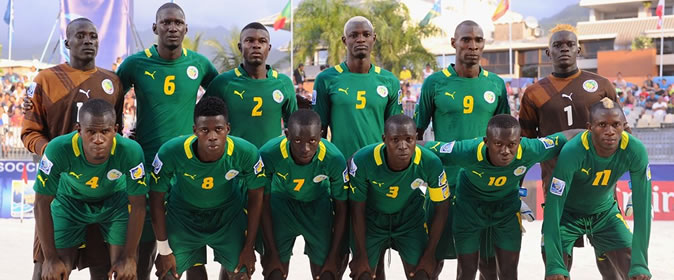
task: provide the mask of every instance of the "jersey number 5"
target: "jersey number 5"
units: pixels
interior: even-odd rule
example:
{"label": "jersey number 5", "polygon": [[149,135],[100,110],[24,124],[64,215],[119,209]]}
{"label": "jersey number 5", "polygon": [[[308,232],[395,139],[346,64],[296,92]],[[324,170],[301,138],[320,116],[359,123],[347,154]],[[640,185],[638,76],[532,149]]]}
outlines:
{"label": "jersey number 5", "polygon": [[360,102],[356,104],[355,108],[358,109],[364,109],[366,104],[366,96],[365,98],[366,91],[357,91],[357,101]]}

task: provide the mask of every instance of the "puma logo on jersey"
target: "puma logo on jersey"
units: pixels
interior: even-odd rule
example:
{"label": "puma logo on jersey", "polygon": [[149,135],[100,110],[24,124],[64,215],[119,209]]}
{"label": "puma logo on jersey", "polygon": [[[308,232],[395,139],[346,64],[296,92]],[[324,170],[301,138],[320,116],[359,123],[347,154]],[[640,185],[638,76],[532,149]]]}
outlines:
{"label": "puma logo on jersey", "polygon": [[84,91],[83,89],[79,89],[79,92],[84,94],[88,97],[86,98],[90,98],[89,96],[90,90]]}
{"label": "puma logo on jersey", "polygon": [[196,175],[192,175],[187,173],[184,173],[183,175],[192,179],[193,180],[195,180]]}
{"label": "puma logo on jersey", "polygon": [[452,99],[456,99],[455,98],[454,96],[456,92],[451,93],[447,92],[445,92],[445,95],[451,97]]}
{"label": "puma logo on jersey", "polygon": [[567,98],[571,101],[573,101],[572,98],[573,93],[572,92],[568,95],[563,93],[561,94],[562,98]]}
{"label": "puma logo on jersey", "polygon": [[151,177],[155,180],[155,183],[158,183],[158,181],[160,178],[159,176],[155,176],[155,175],[154,173],[150,173]]}
{"label": "puma logo on jersey", "polygon": [[589,171],[592,169],[590,168],[586,169],[582,168],[581,167],[581,172],[582,172],[589,176]]}
{"label": "puma logo on jersey", "polygon": [[37,179],[41,182],[43,187],[46,187],[46,181],[49,179],[47,178],[43,179],[41,176],[41,175],[38,174],[37,177]]}
{"label": "puma logo on jersey", "polygon": [[284,179],[285,180],[287,180],[288,173],[282,174],[278,172],[276,174],[280,177]]}
{"label": "puma logo on jersey", "polygon": [[372,183],[376,185],[380,188],[383,187],[384,183],[382,181],[381,183],[373,180]]}
{"label": "puma logo on jersey", "polygon": [[143,180],[139,180],[135,182],[137,182],[139,184],[147,187],[146,182]]}
{"label": "puma logo on jersey", "polygon": [[240,92],[236,90],[235,89],[233,93],[236,95],[237,95],[242,99],[243,99],[243,95],[245,92],[245,90]]}
{"label": "puma logo on jersey", "polygon": [[69,172],[69,175],[71,175],[75,177],[79,180],[80,178],[80,176],[84,175],[82,174],[77,174],[73,172]]}
{"label": "puma logo on jersey", "polygon": [[344,89],[340,88],[338,88],[338,92],[344,92],[347,96],[348,94],[348,90],[349,88]]}
{"label": "puma logo on jersey", "polygon": [[438,142],[430,148],[431,150],[438,151],[437,148],[441,143],[442,145],[442,142]]}
{"label": "puma logo on jersey", "polygon": [[149,71],[145,71],[144,74],[145,75],[146,75],[150,76],[153,80],[155,79],[154,75],[156,72],[156,70],[151,73]]}
{"label": "puma logo on jersey", "polygon": [[485,172],[480,172],[482,173],[473,170],[472,173],[475,174],[481,178],[482,178],[482,177]]}

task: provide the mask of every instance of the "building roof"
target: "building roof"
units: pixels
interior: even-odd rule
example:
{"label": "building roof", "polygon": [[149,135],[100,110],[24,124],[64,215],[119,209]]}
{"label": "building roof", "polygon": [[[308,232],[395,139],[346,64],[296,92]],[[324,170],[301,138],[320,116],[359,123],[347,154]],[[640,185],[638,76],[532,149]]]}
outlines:
{"label": "building roof", "polygon": [[[646,17],[640,18],[617,19],[596,21],[578,22],[577,27],[578,36],[580,40],[607,39],[615,36],[615,45],[622,46],[630,45],[634,38],[640,36],[659,37],[661,31],[656,29],[658,17]],[[663,28],[666,34],[672,34],[669,36],[674,36],[674,16],[665,16],[664,21]]]}

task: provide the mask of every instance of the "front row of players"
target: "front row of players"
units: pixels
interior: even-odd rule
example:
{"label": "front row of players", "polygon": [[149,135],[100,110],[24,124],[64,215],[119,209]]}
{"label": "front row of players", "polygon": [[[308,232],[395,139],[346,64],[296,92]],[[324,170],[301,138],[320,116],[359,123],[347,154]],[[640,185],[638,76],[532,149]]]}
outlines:
{"label": "front row of players", "polygon": [[[522,233],[518,189],[522,177],[532,165],[558,155],[561,162],[554,171],[545,211],[543,251],[547,257],[546,279],[564,279],[569,276],[564,256],[569,255],[578,236],[588,234],[599,253],[605,254],[624,279],[648,279],[647,250],[650,231],[650,173],[646,151],[640,141],[623,131],[622,111],[614,101],[605,99],[590,108],[591,118],[587,131],[571,130],[536,139],[521,138],[518,121],[508,115],[496,115],[489,121],[485,138],[450,142],[430,142],[417,146],[415,121],[401,114],[386,120],[383,142],[359,149],[348,164],[335,146],[321,137],[320,118],[314,111],[300,110],[291,116],[284,136],[272,139],[259,150],[243,139],[231,136],[225,103],[219,98],[205,97],[195,106],[193,135],[174,138],[162,146],[153,162],[152,171],[147,179],[140,145],[116,134],[115,113],[111,105],[95,98],[82,106],[77,131],[56,138],[49,144],[41,161],[35,187],[37,225],[45,256],[42,279],[66,279],[74,265],[76,249],[83,243],[86,224],[99,223],[104,237],[110,247],[111,271],[119,279],[135,279],[137,247],[145,214],[145,194],[150,193],[150,211],[158,246],[157,273],[160,279],[178,279],[183,272],[193,270],[189,278],[206,279],[202,269],[193,269],[206,263],[206,245],[212,248],[228,279],[249,279],[254,272],[256,235],[261,224],[264,245],[260,249],[265,279],[286,279],[295,238],[302,234],[314,279],[341,279],[346,243],[350,243],[353,256],[350,276],[355,279],[373,279],[387,249],[399,251],[407,279],[430,279],[437,272],[435,250],[439,242],[455,242],[458,255],[458,279],[474,279],[480,252],[480,236],[490,229],[501,279],[516,279]],[[628,170],[632,180],[635,222],[634,241],[613,197],[615,182]],[[442,230],[447,219],[450,193],[442,163],[461,168],[455,193],[457,214],[453,220],[454,240],[442,240]],[[437,215],[424,219],[424,196],[429,197]],[[352,223],[352,233],[346,234],[347,215]]]}

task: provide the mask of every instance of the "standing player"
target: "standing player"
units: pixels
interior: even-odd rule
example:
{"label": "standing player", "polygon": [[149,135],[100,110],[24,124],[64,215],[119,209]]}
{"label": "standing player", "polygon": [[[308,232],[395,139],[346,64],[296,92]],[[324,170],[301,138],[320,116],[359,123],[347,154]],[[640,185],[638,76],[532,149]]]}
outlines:
{"label": "standing player", "polygon": [[[545,53],[553,61],[553,73],[527,88],[522,99],[519,119],[522,129],[522,136],[531,138],[540,137],[572,128],[585,128],[589,120],[589,106],[606,97],[617,102],[615,89],[609,80],[591,72],[582,71],[578,68],[576,59],[581,51],[575,32],[575,28],[569,25],[563,24],[552,29],[548,48]],[[596,263],[604,279],[615,279],[619,277],[617,272],[604,256],[596,258]],[[555,158],[541,163],[541,172],[544,194],[547,194],[551,175],[556,163]],[[579,240],[579,246],[582,247],[582,236]],[[572,264],[572,255],[568,261]]]}
{"label": "standing player", "polygon": [[[27,100],[25,100],[25,115],[22,127],[21,137],[25,147],[30,151],[40,156],[43,155],[48,142],[58,136],[72,132],[79,119],[79,111],[85,102],[92,98],[102,99],[115,106],[116,118],[115,122],[121,129],[122,123],[123,95],[120,80],[115,74],[107,70],[96,67],[95,63],[98,47],[98,35],[95,25],[87,18],[78,18],[69,23],[66,30],[67,39],[64,43],[70,52],[70,61],[42,71],[38,74],[27,91]],[[107,256],[107,250],[104,246],[101,234],[96,225],[91,225],[87,231],[87,243],[84,249],[80,251],[80,256],[77,266],[81,269],[91,265],[90,274],[92,279],[104,279],[109,269],[109,260],[103,256]],[[34,266],[33,279],[40,279],[43,257],[36,229],[33,254]]]}
{"label": "standing player", "polygon": [[110,246],[110,259],[113,263],[107,278],[116,273],[116,279],[136,279],[136,253],[145,214],[145,196],[148,191],[140,146],[134,141],[124,138],[117,134],[118,127],[115,123],[116,116],[112,105],[101,99],[94,99],[82,104],[76,131],[54,138],[49,144],[42,157],[34,189],[36,193],[35,213],[36,223],[44,257],[41,279],[68,279],[77,257],[77,249],[85,240],[86,225],[97,223],[105,240]]}
{"label": "standing player", "polygon": [[218,97],[224,100],[230,113],[230,121],[232,128],[231,135],[243,138],[252,143],[259,148],[272,138],[281,135],[282,126],[281,121],[287,122],[291,113],[297,110],[297,101],[293,84],[289,77],[274,70],[265,62],[271,49],[269,31],[262,25],[256,21],[245,26],[241,32],[238,47],[242,54],[244,59],[243,63],[234,69],[218,76],[208,88],[205,95]]}
{"label": "standing player", "polygon": [[314,85],[314,92],[313,109],[320,115],[325,137],[329,126],[332,136],[331,142],[337,146],[346,158],[350,158],[357,150],[367,145],[378,142],[384,130],[384,121],[392,115],[402,114],[402,98],[399,81],[392,73],[371,63],[371,52],[376,39],[373,24],[366,18],[359,15],[348,20],[345,25],[342,41],[346,48],[346,61],[340,64],[325,70],[317,76]]}
{"label": "standing player", "polygon": [[[200,86],[204,88],[217,76],[217,71],[206,57],[181,47],[188,28],[182,8],[175,3],[165,3],[156,11],[156,21],[152,26],[152,30],[158,37],[157,44],[125,59],[119,67],[117,72],[123,84],[125,93],[134,86],[137,105],[137,119],[135,131],[135,138],[143,148],[146,166],[150,164],[161,145],[174,137],[192,133],[192,124],[191,119]],[[150,222],[147,218],[141,240],[139,259],[139,278],[143,280],[149,279],[155,253],[155,242]]]}
{"label": "standing player", "polygon": [[503,279],[517,279],[517,269],[521,244],[521,228],[519,189],[520,182],[528,169],[536,163],[556,156],[566,141],[582,130],[572,130],[537,139],[520,138],[520,125],[515,118],[509,115],[503,114],[492,117],[487,124],[486,138],[447,142],[430,142],[425,145],[436,153],[446,165],[461,167],[456,188],[456,204],[452,210],[462,214],[454,216],[452,228],[458,255],[458,272],[457,279],[475,279],[481,249],[481,236],[487,236],[489,245],[493,243],[498,264],[498,278]]}
{"label": "standing player", "polygon": [[[354,239],[353,252],[354,256],[350,266],[352,279],[372,279],[373,271],[377,270],[379,257],[390,247],[400,252],[407,279],[429,279],[435,270],[436,262],[435,251],[443,229],[448,209],[449,188],[442,164],[438,157],[430,151],[416,145],[416,127],[412,119],[404,115],[395,115],[386,121],[383,143],[369,145],[358,151],[351,161],[350,168],[352,193],[349,198],[351,202],[351,216]],[[428,195],[438,209],[433,221],[434,226],[428,234],[424,220],[424,195],[419,187],[426,187]]]}
{"label": "standing player", "polygon": [[266,279],[286,279],[294,242],[297,236],[302,235],[305,241],[305,252],[309,256],[312,278],[318,277],[323,280],[337,279],[340,258],[339,254],[345,229],[347,206],[347,186],[348,178],[345,160],[340,151],[331,143],[321,137],[321,121],[317,113],[306,109],[301,109],[290,116],[285,137],[278,137],[271,140],[261,148],[260,152],[265,165],[265,174],[271,181],[265,199],[265,208],[263,216],[263,227],[265,234],[265,251],[263,257],[263,266]]}
{"label": "standing player", "polygon": [[[456,50],[456,63],[441,71],[433,74],[424,81],[416,114],[417,129],[419,137],[423,137],[424,132],[432,120],[436,140],[448,142],[458,140],[471,139],[484,136],[489,119],[494,115],[510,113],[505,85],[503,80],[499,76],[484,69],[479,65],[485,42],[482,29],[477,23],[468,20],[462,22],[456,27],[454,36],[451,40],[451,44]],[[436,277],[441,272],[443,259],[452,259],[457,257],[452,240],[451,228],[453,214],[449,214],[449,218],[438,251],[439,269],[436,273]],[[481,255],[483,260],[480,265],[483,276],[492,279],[496,278],[496,264],[493,258],[492,248],[488,246],[483,246],[485,250]],[[458,184],[456,180],[459,168],[445,164],[451,190]],[[433,216],[432,207],[427,207],[429,223]]]}
{"label": "standing player", "polygon": [[[177,279],[185,270],[203,270],[203,266],[195,267],[195,264],[206,264],[206,246],[213,248],[216,260],[227,272],[228,279],[249,279],[253,273],[255,262],[254,248],[255,234],[246,233],[257,232],[261,214],[265,181],[262,162],[256,147],[249,142],[237,137],[229,136],[229,125],[226,104],[219,98],[205,97],[195,106],[193,135],[179,136],[162,145],[153,163],[150,198],[153,227],[156,235],[159,254],[157,261],[157,268],[159,279]],[[248,190],[247,221],[244,206],[235,193],[234,178],[238,178]],[[205,274],[194,277],[188,273],[188,279],[206,279]],[[170,190],[171,194],[165,204],[165,193]]]}
{"label": "standing player", "polygon": [[[623,113],[619,105],[606,97],[590,107],[590,121],[587,125],[588,131],[567,143],[560,153],[559,160],[565,164],[555,166],[547,196],[543,229],[546,259],[546,280],[569,278],[567,258],[572,253],[574,240],[587,234],[597,253],[605,255],[619,273],[618,279],[650,279],[647,254],[651,223],[651,176],[646,149],[638,139],[623,131],[624,126]],[[629,170],[634,200],[634,238],[614,199],[615,184],[622,175]]]}

